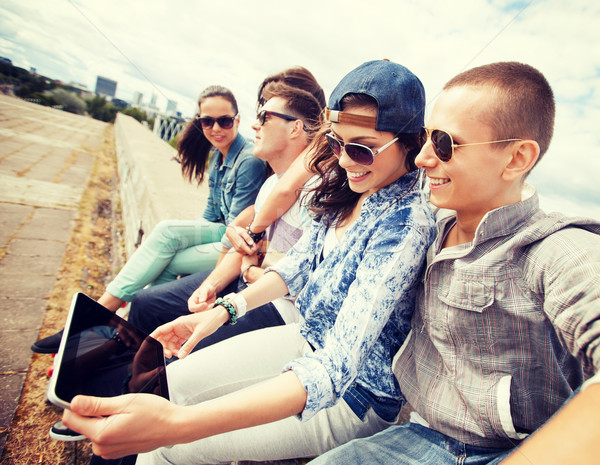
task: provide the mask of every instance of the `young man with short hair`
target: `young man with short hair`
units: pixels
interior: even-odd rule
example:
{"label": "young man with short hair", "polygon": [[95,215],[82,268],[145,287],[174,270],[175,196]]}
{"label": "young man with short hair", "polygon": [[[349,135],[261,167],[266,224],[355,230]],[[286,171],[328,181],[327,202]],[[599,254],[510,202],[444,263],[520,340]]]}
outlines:
{"label": "young man with short hair", "polygon": [[[548,420],[600,366],[600,224],[592,220],[544,214],[539,208],[537,193],[524,180],[549,147],[554,121],[554,96],[545,78],[534,68],[517,62],[490,64],[464,72],[447,83],[435,106],[423,135],[426,142],[416,161],[430,179],[431,203],[440,209],[437,220],[438,237],[429,250],[423,286],[419,290],[410,336],[396,359],[395,369],[402,391],[415,411],[409,424],[394,426],[370,438],[353,441],[318,458],[314,464],[354,463],[369,464],[471,464],[498,463]],[[577,427],[569,440],[591,438],[590,423],[575,420],[586,411],[581,401],[567,407],[554,421],[516,451],[506,463],[574,463],[580,449],[566,446],[561,439]],[[594,385],[584,392],[600,410],[598,387]],[[568,430],[559,428],[565,411]],[[593,446],[591,441],[580,447]]]}

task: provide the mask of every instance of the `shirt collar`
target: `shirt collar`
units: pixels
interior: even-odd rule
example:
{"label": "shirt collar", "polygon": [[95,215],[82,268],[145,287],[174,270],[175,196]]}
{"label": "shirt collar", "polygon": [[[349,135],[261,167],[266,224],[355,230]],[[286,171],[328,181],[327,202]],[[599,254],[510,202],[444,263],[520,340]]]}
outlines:
{"label": "shirt collar", "polygon": [[364,200],[361,210],[368,208],[372,209],[382,205],[386,206],[393,202],[397,201],[418,187],[418,178],[421,170],[414,170],[407,173],[392,183],[378,190]]}
{"label": "shirt collar", "polygon": [[[518,229],[518,225],[529,220],[539,209],[539,199],[536,189],[532,186],[525,183],[521,192],[521,201],[517,203],[503,206],[490,211],[484,215],[476,230],[473,243],[478,243],[493,237],[499,237],[511,234]],[[438,236],[438,241],[442,237],[447,228],[455,222],[455,212],[451,210],[440,210],[438,214],[437,228]]]}

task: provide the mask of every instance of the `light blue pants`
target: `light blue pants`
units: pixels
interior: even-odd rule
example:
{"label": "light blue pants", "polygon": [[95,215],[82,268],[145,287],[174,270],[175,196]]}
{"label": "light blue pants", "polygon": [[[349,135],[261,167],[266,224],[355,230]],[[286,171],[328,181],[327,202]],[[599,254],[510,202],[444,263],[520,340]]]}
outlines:
{"label": "light blue pants", "polygon": [[107,287],[107,292],[114,296],[126,301],[130,301],[136,293],[147,285],[155,285],[165,283],[175,279],[180,275],[186,275],[214,268],[219,257],[222,247],[220,241],[227,227],[221,223],[214,223],[203,220],[192,221],[188,220],[167,220],[159,223],[130,258],[115,278]]}
{"label": "light blue pants", "polygon": [[431,429],[412,423],[392,426],[372,437],[357,439],[330,451],[310,462],[310,465],[327,465],[350,464],[373,465],[419,465],[423,464],[448,465],[497,465],[508,455],[513,449],[498,449],[472,446],[465,444]]}

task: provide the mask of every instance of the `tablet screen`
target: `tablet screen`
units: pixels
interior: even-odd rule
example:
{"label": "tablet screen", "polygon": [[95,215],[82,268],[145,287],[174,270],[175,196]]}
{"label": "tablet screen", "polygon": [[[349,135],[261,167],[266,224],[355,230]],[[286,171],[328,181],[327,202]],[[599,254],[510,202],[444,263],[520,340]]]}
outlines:
{"label": "tablet screen", "polygon": [[53,394],[61,401],[68,403],[78,394],[107,397],[136,392],[154,393],[169,399],[162,345],[125,320],[82,293],[77,293],[74,298],[59,352],[56,357],[53,378]]}

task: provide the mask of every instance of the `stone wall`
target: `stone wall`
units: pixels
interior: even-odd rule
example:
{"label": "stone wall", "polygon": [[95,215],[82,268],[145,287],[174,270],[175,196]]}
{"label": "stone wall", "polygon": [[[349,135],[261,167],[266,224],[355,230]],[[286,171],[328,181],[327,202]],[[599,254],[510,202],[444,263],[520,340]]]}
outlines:
{"label": "stone wall", "polygon": [[124,227],[124,240],[127,257],[134,252],[142,231],[142,238],[149,233],[158,222],[168,219],[195,219],[200,217],[205,207],[208,193],[208,181],[199,187],[191,184],[182,178],[180,164],[174,160],[177,151],[133,118],[119,113],[115,123],[115,134],[120,188]]}

